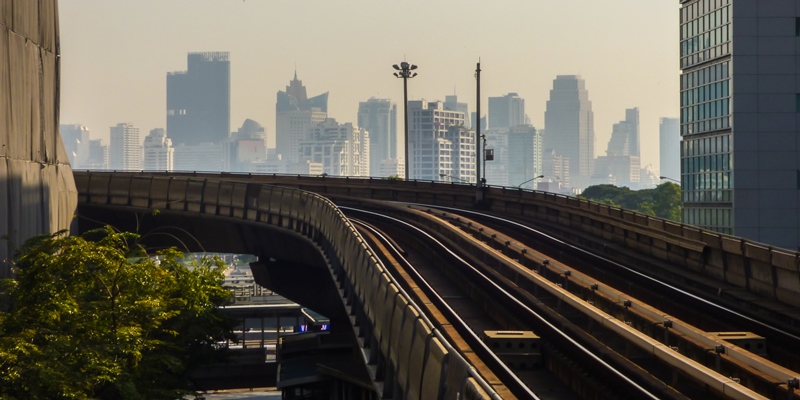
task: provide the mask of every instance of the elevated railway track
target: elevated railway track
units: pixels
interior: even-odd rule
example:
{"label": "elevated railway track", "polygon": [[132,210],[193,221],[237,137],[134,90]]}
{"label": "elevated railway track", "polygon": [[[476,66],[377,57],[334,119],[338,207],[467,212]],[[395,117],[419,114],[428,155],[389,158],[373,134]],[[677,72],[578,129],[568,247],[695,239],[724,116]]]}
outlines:
{"label": "elevated railway track", "polygon": [[[177,224],[201,237],[200,241],[224,239],[224,244],[245,247],[239,251],[311,263],[302,271],[315,272],[316,264],[327,263],[331,281],[335,283],[376,384],[376,394],[414,398],[466,398],[529,397],[490,357],[477,357],[482,350],[463,350],[458,342],[471,334],[461,332],[461,339],[453,339],[419,303],[435,302],[421,290],[420,282],[406,282],[423,256],[413,254],[434,244],[412,244],[422,234],[405,232],[392,240],[411,255],[410,265],[384,258],[384,251],[370,250],[383,239],[367,242],[367,228],[349,222],[325,199],[303,190],[312,190],[353,208],[366,208],[367,199],[395,202],[371,203],[372,211],[393,215],[446,245],[454,254],[437,250],[435,266],[462,265],[441,273],[467,295],[443,296],[469,298],[501,329],[531,328],[542,336],[553,356],[577,367],[566,375],[569,387],[586,398],[631,398],[626,380],[658,398],[798,398],[794,356],[778,357],[796,348],[800,305],[796,254],[666,221],[580,200],[545,193],[495,188],[485,188],[486,202],[474,207],[475,186],[306,177],[211,174],[87,173],[76,173],[82,212],[116,221],[126,213],[133,213],[137,222],[154,209],[160,210],[166,223]],[[771,361],[761,361],[708,331],[750,330],[768,338]],[[613,369],[579,367],[575,360],[592,364],[592,356],[554,345],[558,341],[548,324],[569,333],[569,337]],[[582,391],[579,376],[587,370],[607,385],[595,385],[605,397],[591,397]],[[685,293],[663,295],[641,283],[648,279],[673,283]],[[314,244],[322,258],[290,250],[305,242]],[[499,304],[498,293],[487,294],[492,285],[512,294],[511,299]],[[383,232],[399,229],[399,222],[385,225],[373,220],[368,223]],[[743,318],[730,317],[706,307],[727,307]],[[699,295],[706,303],[687,303],[678,296]],[[432,343],[440,343],[444,356],[429,356]],[[206,235],[209,225],[223,223],[217,235]],[[542,319],[515,308],[514,302],[536,312]],[[630,270],[630,275],[613,269],[614,262]],[[535,395],[538,388],[516,375]],[[514,220],[507,222],[489,218],[489,214]],[[419,208],[396,202],[429,204]],[[492,284],[477,279],[477,275],[492,278]],[[542,228],[544,236],[525,229]],[[605,257],[586,261],[591,253]],[[400,265],[406,272],[391,273]],[[527,315],[522,324],[514,318]]]}
{"label": "elevated railway track", "polygon": [[[796,398],[791,385],[796,373],[683,321],[680,313],[666,313],[575,268],[499,232],[464,216],[428,207],[388,205],[369,201],[355,201],[358,205],[404,220],[387,225],[385,229],[396,230],[403,224],[413,224],[415,229],[426,229],[430,232],[396,232],[402,241],[435,235],[448,242],[447,250],[463,252],[462,264],[466,258],[485,269],[476,275],[458,278],[451,272],[448,276],[455,281],[462,279],[472,283],[465,291],[474,296],[474,289],[501,285],[521,301],[531,301],[533,307],[544,308],[562,326],[568,325],[574,328],[570,334],[596,346],[592,349],[610,360],[623,353],[628,361],[636,363],[634,367],[614,359],[629,375],[632,382],[637,381],[661,397],[689,398]],[[507,315],[510,306],[498,300],[502,295],[492,292],[476,302],[480,305],[492,304],[497,325],[508,324],[502,329],[525,329]],[[494,276],[498,283],[475,284],[478,275],[484,279]],[[531,317],[530,310],[515,310],[514,315]],[[717,328],[736,329],[735,321]],[[684,310],[694,310],[694,303],[685,303]],[[606,390],[608,398],[614,398],[614,390]],[[650,376],[641,375],[641,370],[647,371]],[[340,200],[344,204],[350,204],[349,200]]]}

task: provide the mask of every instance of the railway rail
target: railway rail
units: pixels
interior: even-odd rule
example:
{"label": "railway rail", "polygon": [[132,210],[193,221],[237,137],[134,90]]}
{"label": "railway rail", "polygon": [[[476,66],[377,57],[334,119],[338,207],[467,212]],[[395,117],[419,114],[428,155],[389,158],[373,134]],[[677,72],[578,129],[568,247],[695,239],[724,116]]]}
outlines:
{"label": "railway rail", "polygon": [[[496,282],[497,276],[488,276],[450,248],[451,244],[438,239],[432,234],[413,224],[375,212],[342,207],[346,214],[356,213],[360,219],[369,219],[370,223],[378,225],[381,219],[391,218],[392,225],[383,225],[408,243],[411,237],[418,243],[409,245],[424,253],[423,258],[437,257],[436,265],[453,264],[455,270],[446,271],[448,278],[453,279],[455,274],[460,274],[462,278],[457,278],[462,287],[466,286],[467,292],[463,294],[476,302],[488,306],[487,310],[496,318],[495,325],[507,329],[536,328],[537,333],[547,331],[547,342],[549,347],[550,366],[569,380],[567,384],[584,398],[609,399],[636,398],[662,398],[671,391],[667,386],[638,372],[633,379],[629,375],[637,369],[631,365],[626,372],[611,363],[628,363],[622,356],[610,354],[596,355],[597,349],[584,346],[572,337],[573,333],[559,327],[564,321],[551,322],[551,318],[541,315]],[[426,282],[410,263],[402,262],[405,266],[402,275],[416,277],[411,285],[422,288],[440,301],[447,301],[436,294],[436,289]],[[463,335],[470,338],[481,358],[487,357],[486,350],[482,349],[476,333]],[[500,369],[490,355],[492,372],[505,379],[509,379],[506,367]],[[685,398],[675,392],[665,398]],[[636,381],[648,380],[646,387]],[[480,304],[469,307],[481,308]],[[609,357],[614,358],[613,362],[607,361]],[[535,392],[537,388],[526,389]]]}
{"label": "railway rail", "polygon": [[[622,292],[534,250],[498,232],[459,215],[429,208],[378,205],[367,201],[358,201],[379,209],[394,208],[393,214],[437,232],[462,248],[473,247],[469,252],[482,251],[482,262],[495,268],[495,274],[505,278],[510,287],[517,291],[516,296],[522,298],[529,296],[556,309],[566,305],[571,309],[565,315],[579,311],[584,317],[574,318],[584,331],[602,331],[597,337],[609,336],[607,332],[614,332],[612,340],[607,340],[609,348],[621,352],[632,343],[649,355],[644,361],[638,360],[642,368],[662,370],[658,377],[670,382],[668,369],[674,377],[677,372],[682,378],[678,387],[686,390],[688,381],[693,381],[695,387],[686,392],[696,396],[705,389],[722,398],[786,398],[793,395],[794,372],[746,351],[683,322],[678,318],[647,305],[632,296]],[[734,379],[717,371],[726,372],[733,370],[742,378]],[[658,366],[654,365],[652,358],[659,359]],[[671,384],[679,383],[673,376]]]}

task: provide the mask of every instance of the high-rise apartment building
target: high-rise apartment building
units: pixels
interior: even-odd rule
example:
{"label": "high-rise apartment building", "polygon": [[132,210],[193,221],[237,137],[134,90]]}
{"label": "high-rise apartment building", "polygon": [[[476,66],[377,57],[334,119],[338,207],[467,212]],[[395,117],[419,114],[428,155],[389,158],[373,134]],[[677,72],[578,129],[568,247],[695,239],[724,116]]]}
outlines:
{"label": "high-rise apartment building", "polygon": [[77,124],[60,124],[60,132],[70,164],[73,169],[78,169],[83,168],[89,155],[90,132],[86,126]]}
{"label": "high-rise apartment building", "polygon": [[372,175],[384,177],[389,175],[378,175],[384,160],[403,158],[404,152],[404,139],[402,135],[398,135],[397,128],[397,105],[387,99],[371,98],[365,102],[360,102],[357,117],[357,125],[369,131],[370,147],[370,170]]}
{"label": "high-rise apartment building", "polygon": [[595,138],[592,105],[585,87],[585,81],[578,75],[559,75],[553,82],[553,88],[550,92],[550,98],[547,102],[545,116],[545,131],[543,137],[543,146],[545,150],[553,149],[557,155],[567,157],[569,161],[570,184],[562,180],[563,186],[584,189],[593,173],[594,147]]}
{"label": "high-rise apartment building", "polygon": [[663,176],[680,181],[680,173],[681,159],[680,152],[681,142],[679,120],[678,118],[661,118],[659,124],[659,151],[660,155],[659,172],[660,176]]}
{"label": "high-rise apartment building", "polygon": [[[465,118],[471,115],[469,111],[468,103],[458,101],[458,96],[454,94],[445,96],[445,100],[443,104],[446,110],[457,111],[464,113]],[[465,126],[468,128],[472,128],[471,119],[465,119]]]}
{"label": "high-rise apartment building", "polygon": [[174,149],[172,146],[171,139],[168,138],[164,129],[157,128],[150,131],[149,135],[145,139],[143,145],[143,170],[168,171],[172,171],[174,166]]}
{"label": "high-rise apartment building", "polygon": [[299,150],[300,162],[321,163],[323,172],[329,175],[363,177],[369,176],[370,154],[369,147],[370,143],[369,134],[365,129],[354,126],[350,123],[339,124],[335,119],[329,118],[321,123],[311,126],[306,140],[300,142]]}
{"label": "high-rise apartment building", "polygon": [[286,90],[277,92],[276,111],[276,148],[278,153],[282,155],[282,159],[291,163],[295,163],[300,159],[298,151],[300,142],[307,139],[310,127],[324,121],[327,117],[327,108],[328,96],[327,92],[311,98],[307,97],[306,89],[295,73],[294,78],[286,88]]}
{"label": "high-rise apartment building", "polygon": [[503,96],[488,98],[488,125],[489,129],[507,129],[519,125],[523,125],[528,123],[525,112],[525,104],[524,99],[520,98],[517,93],[509,93]]}
{"label": "high-rise apartment building", "polygon": [[543,174],[542,155],[542,141],[541,134],[533,126],[527,125],[518,125],[509,129],[508,137],[508,158],[507,162],[508,168],[508,180],[510,186],[520,186],[524,188],[535,188],[537,180],[536,177]]}
{"label": "high-rise apartment building", "polygon": [[115,126],[110,128],[110,142],[108,156],[110,170],[141,170],[142,153],[139,134],[139,129],[128,123],[120,123]]}
{"label": "high-rise apartment building", "polygon": [[706,228],[786,248],[797,249],[800,245],[800,209],[798,205],[800,142],[798,138],[800,99],[797,38],[800,33],[800,12],[794,0],[682,0],[680,9],[681,125],[681,179],[683,191],[683,221]]}
{"label": "high-rise apartment building", "polygon": [[424,100],[408,101],[409,125],[409,155],[410,159],[409,169],[410,179],[438,181],[443,177],[475,183],[475,140],[474,135],[464,127],[465,117],[461,111],[445,110],[442,102],[428,102]]}
{"label": "high-rise apartment building", "polygon": [[228,52],[206,52],[202,53],[189,53],[187,59],[187,71],[171,72],[167,74],[167,135],[175,145],[194,145],[202,143],[219,143],[230,135],[230,65]]}

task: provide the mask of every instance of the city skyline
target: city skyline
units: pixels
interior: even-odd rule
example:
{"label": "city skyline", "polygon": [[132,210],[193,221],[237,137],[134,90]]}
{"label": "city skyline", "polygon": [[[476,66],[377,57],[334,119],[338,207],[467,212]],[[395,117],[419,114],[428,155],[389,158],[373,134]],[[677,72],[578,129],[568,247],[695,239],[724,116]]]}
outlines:
{"label": "city skyline", "polygon": [[[547,4],[531,4],[512,0],[499,7],[480,7],[458,19],[440,21],[437,16],[452,12],[453,3],[427,5],[423,14],[415,1],[400,9],[389,4],[362,4],[352,1],[313,4],[299,25],[273,16],[297,14],[303,6],[285,1],[231,3],[193,2],[189,13],[185,4],[147,1],[120,4],[79,0],[61,4],[62,90],[61,122],[87,125],[95,137],[105,138],[104,130],[120,121],[130,121],[147,131],[166,126],[164,73],[186,69],[186,53],[201,51],[229,51],[231,63],[231,126],[238,126],[249,117],[267,127],[267,136],[275,135],[274,94],[285,87],[296,71],[311,93],[330,92],[329,116],[343,122],[356,122],[359,102],[375,97],[402,103],[402,84],[392,76],[391,65],[405,59],[420,66],[419,76],[409,82],[409,99],[442,100],[454,93],[474,111],[475,62],[482,60],[482,111],[487,111],[488,98],[514,92],[524,99],[533,126],[544,129],[544,108],[552,81],[558,74],[580,74],[585,80],[595,113],[596,147],[603,148],[620,113],[633,106],[641,109],[643,164],[658,165],[658,122],[661,117],[677,117],[679,109],[678,92],[679,75],[677,34],[678,4],[646,4],[632,0],[615,0],[599,4],[578,0]],[[429,38],[438,35],[449,38],[447,46]],[[502,33],[488,27],[502,22]],[[473,4],[457,3],[461,12]],[[644,31],[643,35],[630,35],[631,31]],[[290,25],[296,33],[284,34]]]}

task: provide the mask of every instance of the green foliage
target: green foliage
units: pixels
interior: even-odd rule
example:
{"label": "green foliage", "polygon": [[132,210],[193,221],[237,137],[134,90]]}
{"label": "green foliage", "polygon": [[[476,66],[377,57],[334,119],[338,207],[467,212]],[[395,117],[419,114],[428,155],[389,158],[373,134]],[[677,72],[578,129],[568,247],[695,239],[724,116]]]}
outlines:
{"label": "green foliage", "polygon": [[384,179],[386,179],[392,181],[401,181],[404,179],[398,175],[391,175]]}
{"label": "green foliage", "polygon": [[135,244],[138,234],[118,233],[107,227],[90,232],[83,236],[65,236],[64,232],[34,237],[26,242],[16,255],[15,278],[3,280],[4,294],[0,317],[0,398],[105,399],[175,399],[191,392],[191,382],[187,379],[189,370],[212,360],[220,354],[214,350],[215,343],[232,337],[233,322],[221,315],[218,306],[227,303],[230,293],[222,287],[224,265],[217,260],[201,261],[189,268],[180,263],[183,254],[173,249],[161,251],[157,260],[147,257],[146,250]]}
{"label": "green foliage", "polygon": [[626,187],[617,187],[609,184],[590,186],[584,190],[581,197],[602,203],[633,210],[646,214],[676,221],[681,221],[682,210],[680,186],[670,182],[665,182],[652,189],[633,191]]}

